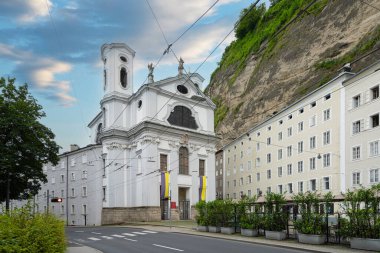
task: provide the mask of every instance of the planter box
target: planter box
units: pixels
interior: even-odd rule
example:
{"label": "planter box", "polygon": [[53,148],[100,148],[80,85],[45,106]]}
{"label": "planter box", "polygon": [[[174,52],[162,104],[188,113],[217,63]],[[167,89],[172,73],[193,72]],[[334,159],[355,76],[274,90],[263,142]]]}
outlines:
{"label": "planter box", "polygon": [[351,238],[350,242],[351,248],[359,249],[376,251],[380,251],[380,239],[359,238]]}
{"label": "planter box", "polygon": [[298,241],[301,243],[309,244],[320,245],[325,243],[326,236],[324,235],[305,234],[304,234],[298,233]]}
{"label": "planter box", "polygon": [[221,228],[220,227],[212,226],[208,226],[208,232],[215,233],[220,233],[221,232]]}
{"label": "planter box", "polygon": [[241,235],[243,236],[254,237],[258,236],[258,230],[256,229],[245,229],[241,228]]}
{"label": "planter box", "polygon": [[208,232],[208,226],[197,226],[197,231],[204,232]]}
{"label": "planter box", "polygon": [[235,227],[221,227],[221,233],[224,234],[234,234],[235,232]]}
{"label": "planter box", "polygon": [[282,231],[267,231],[269,230],[265,231],[265,235],[266,239],[277,240],[285,240],[286,238],[286,232]]}

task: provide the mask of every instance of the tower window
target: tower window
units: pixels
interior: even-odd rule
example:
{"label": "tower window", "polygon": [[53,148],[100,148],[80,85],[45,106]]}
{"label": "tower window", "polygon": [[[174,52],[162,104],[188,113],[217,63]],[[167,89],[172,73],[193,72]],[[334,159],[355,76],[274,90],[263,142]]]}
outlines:
{"label": "tower window", "polygon": [[138,103],[138,108],[140,109],[142,106],[142,100],[139,100]]}
{"label": "tower window", "polygon": [[107,72],[105,68],[104,70],[104,74],[103,72],[104,76],[104,89],[106,89],[107,79]]}
{"label": "tower window", "polygon": [[122,56],[121,55],[120,60],[123,62],[127,62],[127,61],[126,57]]}
{"label": "tower window", "polygon": [[127,72],[125,68],[123,68],[125,67],[121,68],[120,73],[120,82],[123,88],[126,88],[127,86]]}

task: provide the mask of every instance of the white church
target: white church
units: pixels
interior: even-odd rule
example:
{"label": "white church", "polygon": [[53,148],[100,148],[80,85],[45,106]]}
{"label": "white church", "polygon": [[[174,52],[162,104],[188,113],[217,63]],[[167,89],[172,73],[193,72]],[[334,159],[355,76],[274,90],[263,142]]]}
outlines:
{"label": "white church", "polygon": [[[190,219],[194,217],[194,206],[201,198],[208,201],[215,199],[215,146],[217,139],[214,130],[214,104],[200,89],[204,79],[198,73],[184,74],[182,58],[179,63],[177,76],[171,77],[158,81],[154,80],[152,64],[148,65],[148,82],[133,93],[133,63],[135,51],[123,43],[112,43],[101,46],[101,59],[104,65],[104,95],[100,102],[100,112],[89,124],[94,142],[83,149],[73,145],[71,151],[60,155],[60,165],[54,167],[47,165],[44,169],[49,181],[42,188],[36,199],[39,211],[50,211],[61,217],[70,225],[90,225],[113,224],[131,221],[149,221],[165,219]],[[50,202],[58,197],[62,198],[62,202]]]}

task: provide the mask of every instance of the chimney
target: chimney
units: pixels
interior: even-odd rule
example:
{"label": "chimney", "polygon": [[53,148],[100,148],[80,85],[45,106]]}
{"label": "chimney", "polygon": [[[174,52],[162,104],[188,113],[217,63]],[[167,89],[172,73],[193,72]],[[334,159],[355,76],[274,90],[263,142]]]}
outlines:
{"label": "chimney", "polygon": [[73,151],[75,151],[79,149],[80,147],[76,144],[71,144],[70,147],[70,152]]}

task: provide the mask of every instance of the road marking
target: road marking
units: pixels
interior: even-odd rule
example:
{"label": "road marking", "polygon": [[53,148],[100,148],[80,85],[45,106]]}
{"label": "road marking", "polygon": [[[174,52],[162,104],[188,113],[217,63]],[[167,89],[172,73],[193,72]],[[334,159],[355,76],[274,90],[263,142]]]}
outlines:
{"label": "road marking", "polygon": [[116,234],[111,236],[119,238],[124,238],[126,236],[120,235],[118,235]]}
{"label": "road marking", "polygon": [[126,238],[122,238],[129,241],[137,242],[137,240]]}
{"label": "road marking", "polygon": [[132,233],[140,235],[146,235],[148,233],[136,232],[132,232]]}
{"label": "road marking", "polygon": [[93,237],[89,237],[91,238],[87,238],[94,241],[102,240],[101,239]]}
{"label": "road marking", "polygon": [[81,242],[85,242],[85,240],[81,239],[75,239],[76,241]]}
{"label": "road marking", "polygon": [[156,244],[151,244],[154,246],[155,246],[159,247],[173,250],[178,251],[182,251],[180,252],[185,251],[180,249],[179,249],[165,246]]}
{"label": "road marking", "polygon": [[114,239],[112,237],[106,236],[101,236],[102,238],[109,239]]}
{"label": "road marking", "polygon": [[142,232],[154,234],[155,233],[159,233],[155,231],[151,231],[145,230],[146,231],[142,231]]}
{"label": "road marking", "polygon": [[137,235],[134,234],[126,233],[121,233],[124,235],[133,237]]}
{"label": "road marking", "polygon": [[102,233],[96,232],[90,232],[97,235],[100,235]]}
{"label": "road marking", "polygon": [[85,231],[74,231],[77,233],[83,233]]}

